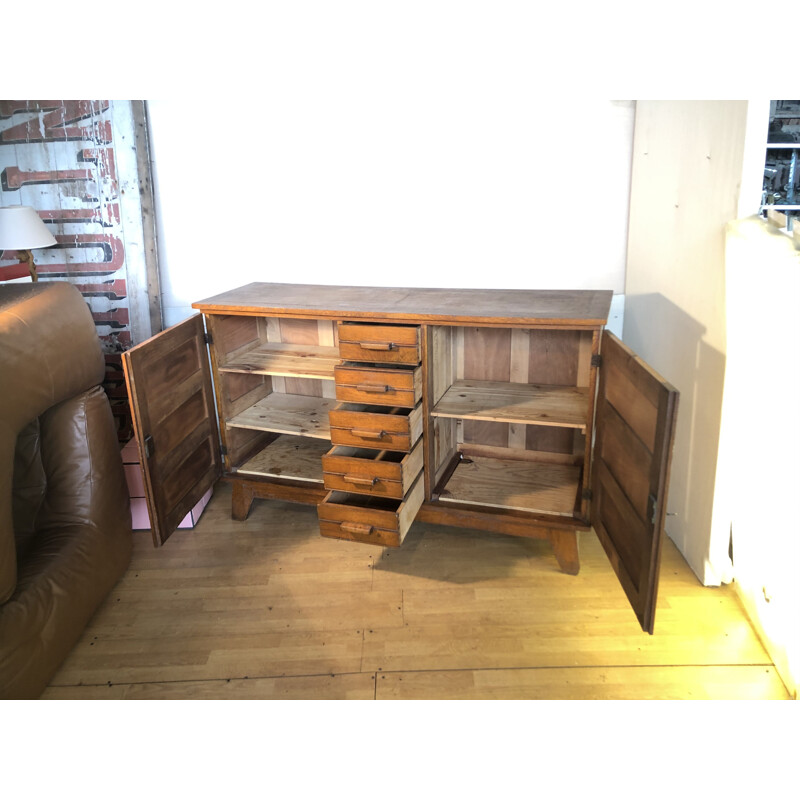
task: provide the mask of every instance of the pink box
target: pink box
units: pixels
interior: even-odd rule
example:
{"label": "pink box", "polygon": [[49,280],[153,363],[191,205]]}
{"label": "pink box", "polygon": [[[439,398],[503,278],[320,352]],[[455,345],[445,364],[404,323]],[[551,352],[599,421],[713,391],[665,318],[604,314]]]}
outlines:
{"label": "pink box", "polygon": [[150,529],[151,525],[145,497],[132,497],[130,501],[131,508],[132,526],[133,530],[141,530]]}
{"label": "pink box", "polygon": [[136,438],[134,437],[123,446],[121,451],[123,463],[128,464],[134,463],[139,464],[140,460],[137,442]]}
{"label": "pink box", "polygon": [[129,491],[130,498],[144,498],[145,494],[142,471],[139,464],[128,464],[123,465],[127,484]]}
{"label": "pink box", "polygon": [[[133,530],[148,530],[152,527],[145,497],[144,485],[137,442],[134,437],[121,449],[124,470],[129,491],[131,508],[132,526]],[[197,523],[203,510],[212,496],[213,489],[209,489],[206,493],[181,522],[177,527],[182,529],[193,528]]]}
{"label": "pink box", "polygon": [[[131,505],[132,527],[135,530],[147,530],[151,529],[150,519],[145,497],[131,497],[130,503]],[[205,507],[213,494],[213,490],[209,490],[194,507],[184,518],[178,526],[179,529],[193,528],[197,523]]]}

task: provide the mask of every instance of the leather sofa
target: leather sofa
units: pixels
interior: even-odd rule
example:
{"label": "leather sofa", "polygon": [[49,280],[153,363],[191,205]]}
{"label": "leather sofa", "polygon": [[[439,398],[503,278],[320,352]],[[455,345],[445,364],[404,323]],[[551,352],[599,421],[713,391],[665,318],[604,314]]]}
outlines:
{"label": "leather sofa", "polygon": [[29,699],[39,697],[74,645],[90,619],[131,562],[132,537],[128,495],[116,431],[108,399],[100,385],[104,378],[104,360],[90,311],[76,287],[64,282],[0,285],[0,699]]}

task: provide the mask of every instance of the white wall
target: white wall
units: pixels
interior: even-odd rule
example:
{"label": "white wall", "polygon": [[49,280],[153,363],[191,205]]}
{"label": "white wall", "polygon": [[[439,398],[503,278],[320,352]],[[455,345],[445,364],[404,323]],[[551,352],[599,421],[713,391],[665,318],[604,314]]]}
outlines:
{"label": "white wall", "polygon": [[[747,101],[646,101],[637,103],[625,306],[624,341],[681,391],[669,493],[667,531],[704,584],[718,584],[732,579],[728,549],[731,525],[717,516],[718,525],[712,524],[726,350],[725,279],[725,227],[747,204],[740,188],[755,185],[751,175],[745,173],[745,140],[749,125]],[[763,148],[760,163],[747,159],[757,178],[763,172]],[[760,190],[750,198],[750,214],[759,210]],[[767,119],[762,119],[761,133],[765,136]]]}
{"label": "white wall", "polygon": [[[732,532],[735,576],[741,598],[789,691],[795,695],[800,677],[800,627],[796,618],[800,603],[800,583],[797,579],[800,546],[796,519],[790,510],[800,482],[800,469],[796,455],[800,449],[800,431],[794,422],[800,390],[800,374],[796,367],[796,305],[800,290],[800,250],[789,237],[755,216],[729,224],[726,246],[726,272],[727,358],[723,399],[715,512]],[[758,318],[768,320],[755,334]]]}
{"label": "white wall", "polygon": [[[633,101],[541,98],[526,75],[492,70],[485,61],[480,75],[467,68],[459,72],[389,74],[335,64],[286,72],[279,87],[229,107],[222,99],[148,101],[158,229],[164,324],[173,324],[191,313],[190,303],[252,281],[346,284],[502,288],[608,288],[623,293],[634,110]],[[618,323],[622,297],[613,308]]]}

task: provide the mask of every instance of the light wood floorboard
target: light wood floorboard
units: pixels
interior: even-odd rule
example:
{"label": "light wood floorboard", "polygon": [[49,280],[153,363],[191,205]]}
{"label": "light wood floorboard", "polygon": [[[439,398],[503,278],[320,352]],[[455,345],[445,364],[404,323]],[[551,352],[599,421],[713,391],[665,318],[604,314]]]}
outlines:
{"label": "light wood floorboard", "polygon": [[400,549],[384,549],[320,538],[315,508],[258,500],[245,523],[230,520],[230,488],[219,484],[196,529],[177,531],[162,548],[154,549],[148,532],[136,532],[132,565],[91,622],[42,697],[46,699],[674,699],[760,699],[789,697],[730,587],[702,587],[670,540],[665,545],[654,636],[642,632],[593,532],[580,534],[581,572],[575,577],[560,572],[547,542],[415,524]]}
{"label": "light wood floorboard", "polygon": [[602,700],[759,699],[786,699],[786,691],[774,667],[758,666],[648,666],[644,667],[610,667],[551,668],[508,670],[472,670],[441,672],[398,672],[379,675],[376,694],[377,699],[410,699],[567,700]]}

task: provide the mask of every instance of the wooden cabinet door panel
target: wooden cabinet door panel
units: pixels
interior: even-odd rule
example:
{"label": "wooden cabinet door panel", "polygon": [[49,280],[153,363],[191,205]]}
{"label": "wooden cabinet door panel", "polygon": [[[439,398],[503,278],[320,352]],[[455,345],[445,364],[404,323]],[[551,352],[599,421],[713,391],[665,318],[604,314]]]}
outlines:
{"label": "wooden cabinet door panel", "polygon": [[669,474],[679,393],[616,337],[605,331],[602,338],[602,361],[597,398],[596,429],[592,470],[592,494],[591,521],[643,629],[653,634],[661,549],[664,527]]}
{"label": "wooden cabinet door panel", "polygon": [[145,491],[155,546],[163,544],[182,520],[221,475],[221,458],[210,369],[201,315],[196,315],[154,336],[123,354],[123,364],[144,477]]}

